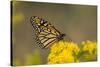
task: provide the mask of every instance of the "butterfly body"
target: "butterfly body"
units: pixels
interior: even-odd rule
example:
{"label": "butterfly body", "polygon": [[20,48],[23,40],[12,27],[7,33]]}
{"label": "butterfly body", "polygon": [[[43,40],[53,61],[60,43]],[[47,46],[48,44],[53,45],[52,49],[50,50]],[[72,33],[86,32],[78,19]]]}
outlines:
{"label": "butterfly body", "polygon": [[42,48],[46,48],[50,45],[57,41],[62,40],[65,35],[65,34],[60,33],[60,31],[59,31],[52,25],[51,24],[51,23],[47,21],[42,18],[36,16],[32,16],[30,19],[30,21],[34,29],[36,37],[36,40],[40,47]]}

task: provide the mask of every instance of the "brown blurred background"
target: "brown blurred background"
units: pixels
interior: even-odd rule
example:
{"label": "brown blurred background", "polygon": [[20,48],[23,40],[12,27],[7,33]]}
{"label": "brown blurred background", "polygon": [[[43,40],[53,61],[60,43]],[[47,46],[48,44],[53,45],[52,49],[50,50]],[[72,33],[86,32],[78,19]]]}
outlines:
{"label": "brown blurred background", "polygon": [[[16,1],[15,0],[12,4],[12,25],[12,35],[13,41],[12,45],[13,45],[12,49],[13,53],[13,59],[19,59],[20,61],[20,65],[25,65],[27,64],[25,58],[28,55],[34,53],[34,51],[37,51],[39,53],[40,57],[38,60],[39,60],[39,64],[46,64],[47,62],[47,58],[49,51],[49,49],[42,49],[35,43],[34,36],[35,38],[33,28],[30,22],[30,17],[33,16],[38,16],[42,18],[43,18],[48,21],[53,25],[61,32],[66,34],[65,40],[70,39],[75,42],[78,43],[79,43],[86,40],[93,40],[97,41],[97,8],[96,6],[88,5],[82,5],[64,4],[44,3],[34,2]],[[34,58],[33,59],[34,61]]]}

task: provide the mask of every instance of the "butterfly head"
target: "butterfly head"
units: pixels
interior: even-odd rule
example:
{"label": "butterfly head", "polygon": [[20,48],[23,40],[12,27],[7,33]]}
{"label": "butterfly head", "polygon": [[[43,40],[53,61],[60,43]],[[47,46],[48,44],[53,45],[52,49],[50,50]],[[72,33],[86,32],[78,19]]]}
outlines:
{"label": "butterfly head", "polygon": [[60,34],[57,38],[58,40],[62,40],[65,35],[66,34]]}

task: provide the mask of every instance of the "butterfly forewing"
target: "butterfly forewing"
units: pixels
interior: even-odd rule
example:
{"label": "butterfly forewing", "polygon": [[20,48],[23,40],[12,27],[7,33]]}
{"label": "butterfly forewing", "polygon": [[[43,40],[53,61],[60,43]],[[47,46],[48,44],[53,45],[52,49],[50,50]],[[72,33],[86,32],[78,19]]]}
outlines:
{"label": "butterfly forewing", "polygon": [[58,37],[62,35],[55,27],[51,25],[51,23],[39,17],[35,16],[34,16],[30,18],[30,21],[35,31],[37,44],[42,48],[46,48],[47,47],[51,44],[60,39]]}

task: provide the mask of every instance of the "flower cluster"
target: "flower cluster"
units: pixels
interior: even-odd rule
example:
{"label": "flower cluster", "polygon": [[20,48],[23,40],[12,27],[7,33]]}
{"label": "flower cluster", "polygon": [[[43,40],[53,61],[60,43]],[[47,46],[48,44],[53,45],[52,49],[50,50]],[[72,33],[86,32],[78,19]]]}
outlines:
{"label": "flower cluster", "polygon": [[52,47],[51,46],[51,51],[48,57],[48,64],[62,63],[71,62],[77,62],[80,60],[76,59],[78,58],[74,56],[78,54],[80,50],[77,44],[73,42],[60,41],[55,43],[54,43]]}
{"label": "flower cluster", "polygon": [[82,42],[81,46],[82,48],[81,52],[82,56],[81,55],[82,61],[90,61],[97,60],[97,43],[95,41],[91,41],[87,40],[89,41]]}
{"label": "flower cluster", "polygon": [[83,49],[81,50],[86,51],[90,54],[94,54],[92,53],[96,54],[96,48],[97,50],[96,43],[97,42],[87,41],[86,42],[82,42]]}
{"label": "flower cluster", "polygon": [[[48,64],[54,64],[58,63],[56,64],[62,63],[66,63],[77,62],[84,61],[88,61],[87,57],[92,57],[90,58],[89,59],[93,60],[97,60],[92,58],[97,58],[96,57],[96,42],[89,41],[83,42],[81,42],[83,43],[78,46],[78,44],[71,41],[69,42],[62,40],[60,41],[55,43],[51,46],[49,55],[47,60],[48,62]],[[84,53],[87,52],[89,53]],[[93,57],[90,56],[92,55]]]}

